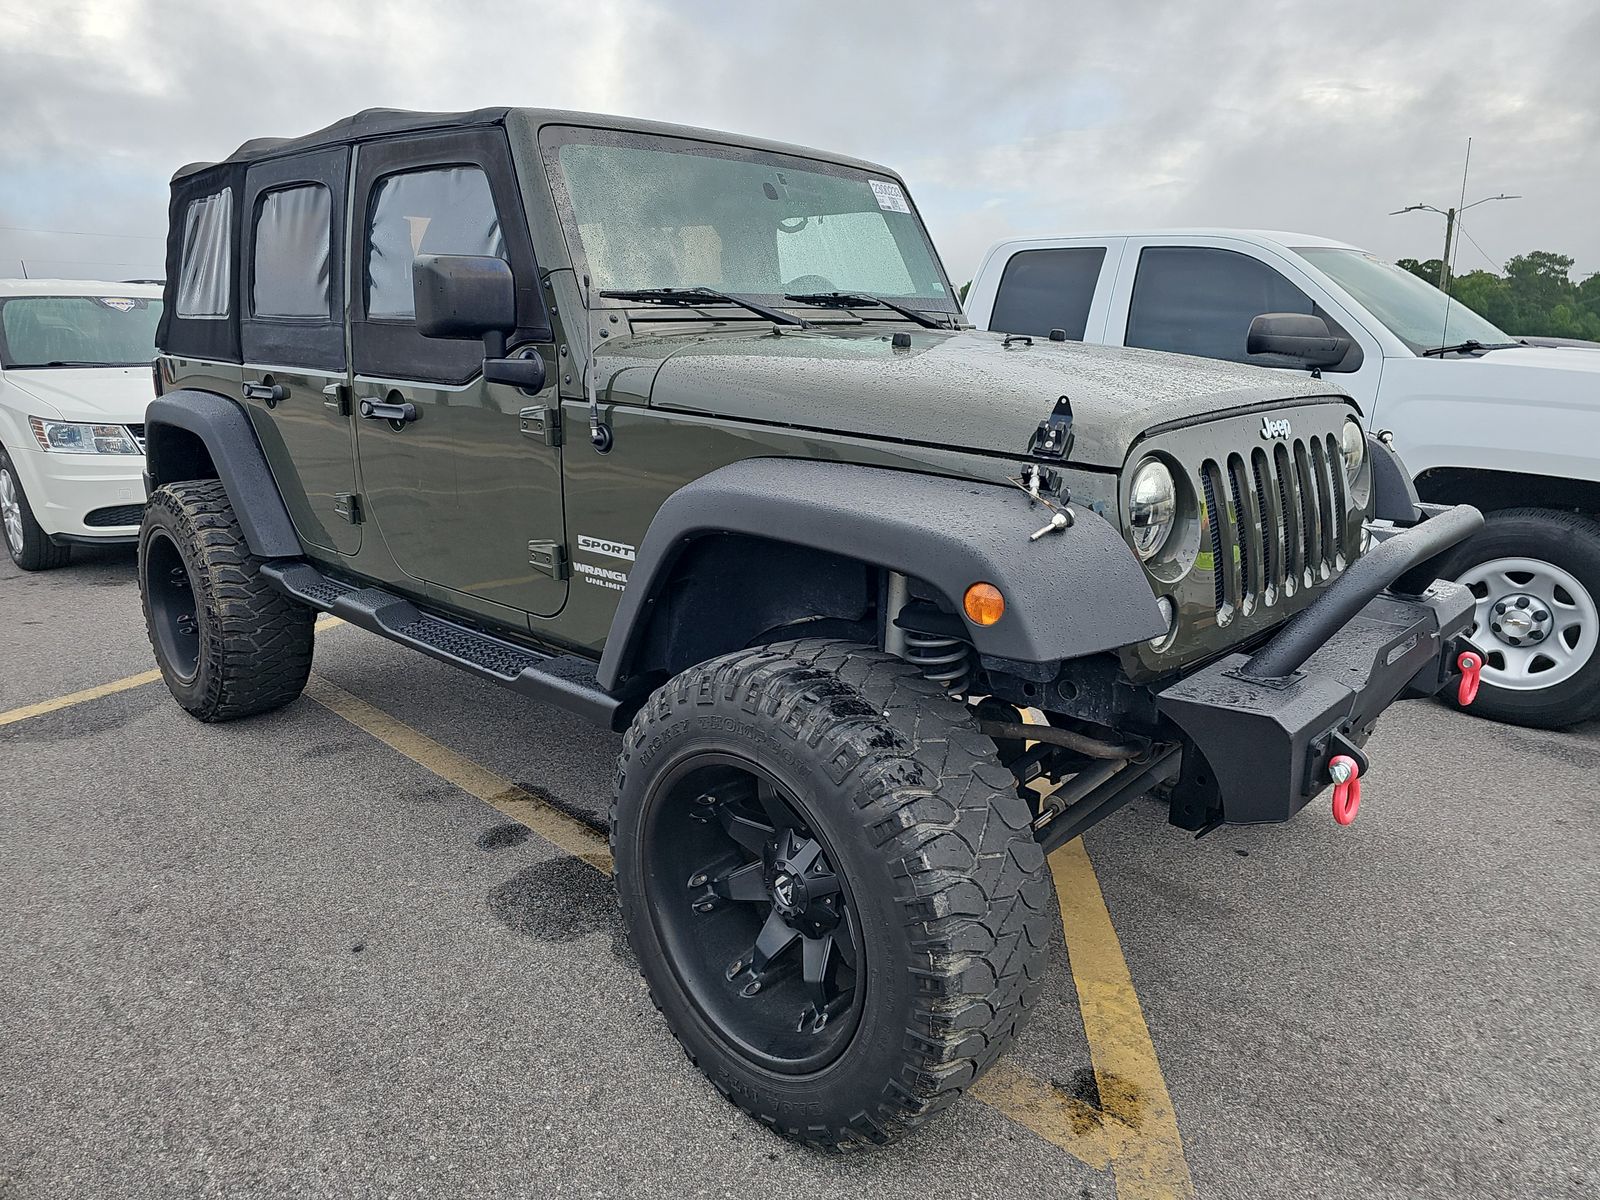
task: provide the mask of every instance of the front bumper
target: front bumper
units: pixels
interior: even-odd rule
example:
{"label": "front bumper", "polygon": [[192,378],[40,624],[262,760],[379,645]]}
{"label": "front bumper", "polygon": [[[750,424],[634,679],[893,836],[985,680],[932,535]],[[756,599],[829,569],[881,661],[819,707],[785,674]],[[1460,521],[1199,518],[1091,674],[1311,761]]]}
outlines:
{"label": "front bumper", "polygon": [[60,543],[123,543],[136,540],[145,501],[143,481],[144,455],[85,455],[52,453],[25,448],[11,455],[35,518],[44,532]]}
{"label": "front bumper", "polygon": [[1434,695],[1458,677],[1456,664],[1472,619],[1475,598],[1461,585],[1436,580],[1417,596],[1386,590],[1482,526],[1481,514],[1465,505],[1439,514],[1390,540],[1356,565],[1314,604],[1291,621],[1256,656],[1231,655],[1158,692],[1157,706],[1185,735],[1184,760],[1175,798],[1186,808],[1217,809],[1229,824],[1286,821],[1331,783],[1327,765],[1334,755],[1349,754],[1365,766],[1360,752],[1382,711],[1397,699]]}

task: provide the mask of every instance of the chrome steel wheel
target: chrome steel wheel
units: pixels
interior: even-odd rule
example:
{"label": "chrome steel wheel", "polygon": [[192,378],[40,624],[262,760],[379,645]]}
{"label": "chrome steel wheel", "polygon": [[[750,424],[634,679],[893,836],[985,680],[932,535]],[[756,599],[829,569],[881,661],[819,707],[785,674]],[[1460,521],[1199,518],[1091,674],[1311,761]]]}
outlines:
{"label": "chrome steel wheel", "polygon": [[1459,579],[1476,597],[1475,623],[1470,635],[1485,652],[1484,682],[1507,690],[1530,691],[1553,687],[1573,677],[1589,662],[1600,639],[1600,609],[1588,590],[1570,572],[1536,558],[1509,557],[1490,560],[1468,569]]}
{"label": "chrome steel wheel", "polygon": [[18,486],[9,470],[0,469],[0,521],[3,525],[6,539],[11,548],[20,553],[24,537],[22,518],[22,511]]}

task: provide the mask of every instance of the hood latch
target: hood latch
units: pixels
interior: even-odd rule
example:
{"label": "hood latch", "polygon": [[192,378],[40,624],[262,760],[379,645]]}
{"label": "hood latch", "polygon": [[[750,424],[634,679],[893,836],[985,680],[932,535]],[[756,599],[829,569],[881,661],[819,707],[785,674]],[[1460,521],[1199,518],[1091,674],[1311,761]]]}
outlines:
{"label": "hood latch", "polygon": [[1069,398],[1063,394],[1057,400],[1049,416],[1041,421],[1030,442],[1029,453],[1033,458],[1063,461],[1069,453],[1073,442],[1072,422],[1073,416]]}

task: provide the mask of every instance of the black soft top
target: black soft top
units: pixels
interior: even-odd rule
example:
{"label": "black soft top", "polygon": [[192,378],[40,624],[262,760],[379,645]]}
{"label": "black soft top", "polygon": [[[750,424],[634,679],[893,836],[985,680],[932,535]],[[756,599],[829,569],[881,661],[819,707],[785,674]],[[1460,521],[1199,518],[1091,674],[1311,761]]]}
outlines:
{"label": "black soft top", "polygon": [[215,162],[195,162],[179,168],[172,177],[174,181],[227,164],[242,164],[317,148],[363,140],[399,133],[502,124],[510,108],[495,107],[462,112],[427,112],[382,108],[368,109],[341,119],[313,132],[293,138],[269,137],[250,139],[226,158]]}
{"label": "black soft top", "polygon": [[382,108],[364,110],[311,133],[291,138],[257,138],[246,142],[226,158],[215,162],[196,162],[181,167],[172,178],[175,183],[198,174],[319,148],[405,133],[507,124],[507,117],[515,113],[525,118],[529,125],[567,124],[637,132],[749,147],[798,157],[844,164],[898,178],[897,174],[874,162],[777,141],[638,118],[551,109],[521,109],[504,106],[457,112],[427,112]]}

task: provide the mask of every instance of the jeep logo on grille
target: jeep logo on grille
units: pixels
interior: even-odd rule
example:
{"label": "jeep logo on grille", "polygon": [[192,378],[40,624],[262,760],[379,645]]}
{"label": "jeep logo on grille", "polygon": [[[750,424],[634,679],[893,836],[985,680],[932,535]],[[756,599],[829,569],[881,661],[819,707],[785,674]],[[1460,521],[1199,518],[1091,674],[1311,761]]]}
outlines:
{"label": "jeep logo on grille", "polygon": [[1291,428],[1289,420],[1285,418],[1275,420],[1268,417],[1263,417],[1260,435],[1265,440],[1286,439],[1290,436]]}

